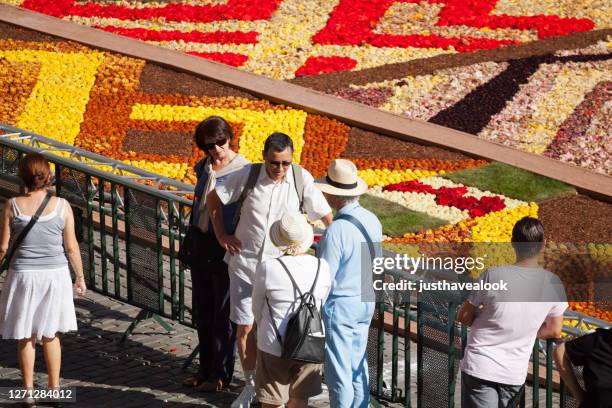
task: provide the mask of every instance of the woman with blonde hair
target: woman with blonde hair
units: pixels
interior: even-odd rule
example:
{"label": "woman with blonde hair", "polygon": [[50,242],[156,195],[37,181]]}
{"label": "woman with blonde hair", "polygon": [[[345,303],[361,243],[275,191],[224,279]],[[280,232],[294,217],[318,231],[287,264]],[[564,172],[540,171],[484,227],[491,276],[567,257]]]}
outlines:
{"label": "woman with blonde hair", "polygon": [[[79,248],[75,233],[72,209],[65,199],[50,196],[46,190],[51,181],[51,172],[49,162],[40,153],[32,153],[25,156],[19,163],[19,175],[26,193],[6,202],[0,227],[0,260],[8,260],[8,273],[0,295],[0,334],[3,339],[18,339],[17,350],[24,388],[33,389],[33,380],[36,340],[41,341],[48,373],[48,385],[50,389],[59,387],[61,360],[61,348],[58,332],[75,331],[77,327],[73,298],[72,282],[68,265],[69,260],[76,274],[75,291],[78,296],[84,296],[86,288]],[[33,406],[34,401],[28,403]]]}

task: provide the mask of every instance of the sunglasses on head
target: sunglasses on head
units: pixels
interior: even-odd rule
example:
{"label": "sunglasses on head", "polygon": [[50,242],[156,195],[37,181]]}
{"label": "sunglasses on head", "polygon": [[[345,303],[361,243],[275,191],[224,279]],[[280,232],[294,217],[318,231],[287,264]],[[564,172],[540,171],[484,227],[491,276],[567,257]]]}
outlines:
{"label": "sunglasses on head", "polygon": [[284,167],[288,167],[293,163],[290,161],[268,161],[269,164],[273,166],[280,167],[281,165]]}
{"label": "sunglasses on head", "polygon": [[213,143],[205,143],[204,146],[203,145],[205,151],[211,150],[216,146],[220,147],[224,146],[227,142],[227,139],[223,139]]}

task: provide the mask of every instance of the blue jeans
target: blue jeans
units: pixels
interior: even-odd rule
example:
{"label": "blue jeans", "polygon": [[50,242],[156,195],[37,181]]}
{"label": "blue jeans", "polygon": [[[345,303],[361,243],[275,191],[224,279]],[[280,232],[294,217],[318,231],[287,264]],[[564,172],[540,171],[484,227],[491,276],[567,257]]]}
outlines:
{"label": "blue jeans", "polygon": [[368,333],[374,310],[374,303],[366,303],[361,301],[361,296],[355,297],[344,297],[328,299],[323,310],[323,317],[325,325],[326,335],[325,381],[329,390],[330,405],[335,408],[367,408],[369,403],[367,351]]}

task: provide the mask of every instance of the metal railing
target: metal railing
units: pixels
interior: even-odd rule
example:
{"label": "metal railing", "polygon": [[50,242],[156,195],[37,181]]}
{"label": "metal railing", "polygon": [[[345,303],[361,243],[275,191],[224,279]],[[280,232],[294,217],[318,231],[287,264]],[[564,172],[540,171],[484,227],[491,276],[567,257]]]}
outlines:
{"label": "metal railing", "polygon": [[[31,152],[41,152],[52,164],[55,175],[54,192],[69,201],[74,211],[87,285],[94,291],[143,309],[125,334],[124,339],[141,319],[153,317],[167,330],[171,328],[160,316],[193,327],[190,280],[176,258],[180,242],[184,236],[189,218],[193,186],[182,183],[6,125],[0,126],[0,188],[0,195],[7,197],[19,193],[18,165],[22,156]],[[458,368],[466,339],[466,329],[455,322],[459,299],[451,293],[440,293],[435,297],[423,294],[401,299],[396,291],[383,302],[378,302],[368,341],[370,378],[370,390],[374,400],[387,401],[405,406],[430,407],[455,406]],[[554,394],[553,383],[552,342],[547,342],[545,349],[535,344],[533,356],[533,407],[540,405],[539,382],[540,358],[545,359],[545,407],[552,407]],[[603,322],[574,313],[569,316],[578,323],[565,329],[572,335],[581,334],[583,322],[590,327],[602,326]],[[560,407],[573,407],[573,403],[561,384]],[[413,278],[396,271],[387,271],[387,280]],[[411,333],[417,345],[411,344]]]}
{"label": "metal railing", "polygon": [[93,290],[99,293],[142,308],[144,312],[137,318],[162,316],[192,326],[190,302],[190,287],[185,285],[185,272],[176,258],[180,241],[184,235],[191,208],[191,200],[187,197],[193,193],[193,186],[171,179],[25,131],[0,123],[0,129],[4,134],[0,135],[0,192],[4,197],[19,193],[20,185],[17,175],[19,162],[22,156],[31,152],[38,152],[44,155],[52,165],[54,176],[53,190],[57,196],[65,198],[73,208],[87,285]]}

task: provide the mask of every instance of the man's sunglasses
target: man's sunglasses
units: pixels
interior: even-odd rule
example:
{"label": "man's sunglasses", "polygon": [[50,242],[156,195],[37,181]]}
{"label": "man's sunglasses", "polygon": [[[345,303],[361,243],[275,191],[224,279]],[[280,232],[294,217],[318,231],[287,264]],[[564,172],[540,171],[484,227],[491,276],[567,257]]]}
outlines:
{"label": "man's sunglasses", "polygon": [[207,143],[203,145],[205,151],[207,151],[211,150],[216,146],[220,147],[224,146],[227,142],[227,139],[223,139],[212,143]]}
{"label": "man's sunglasses", "polygon": [[280,167],[281,165],[284,167],[288,167],[293,163],[290,161],[268,161],[269,164],[276,167]]}

